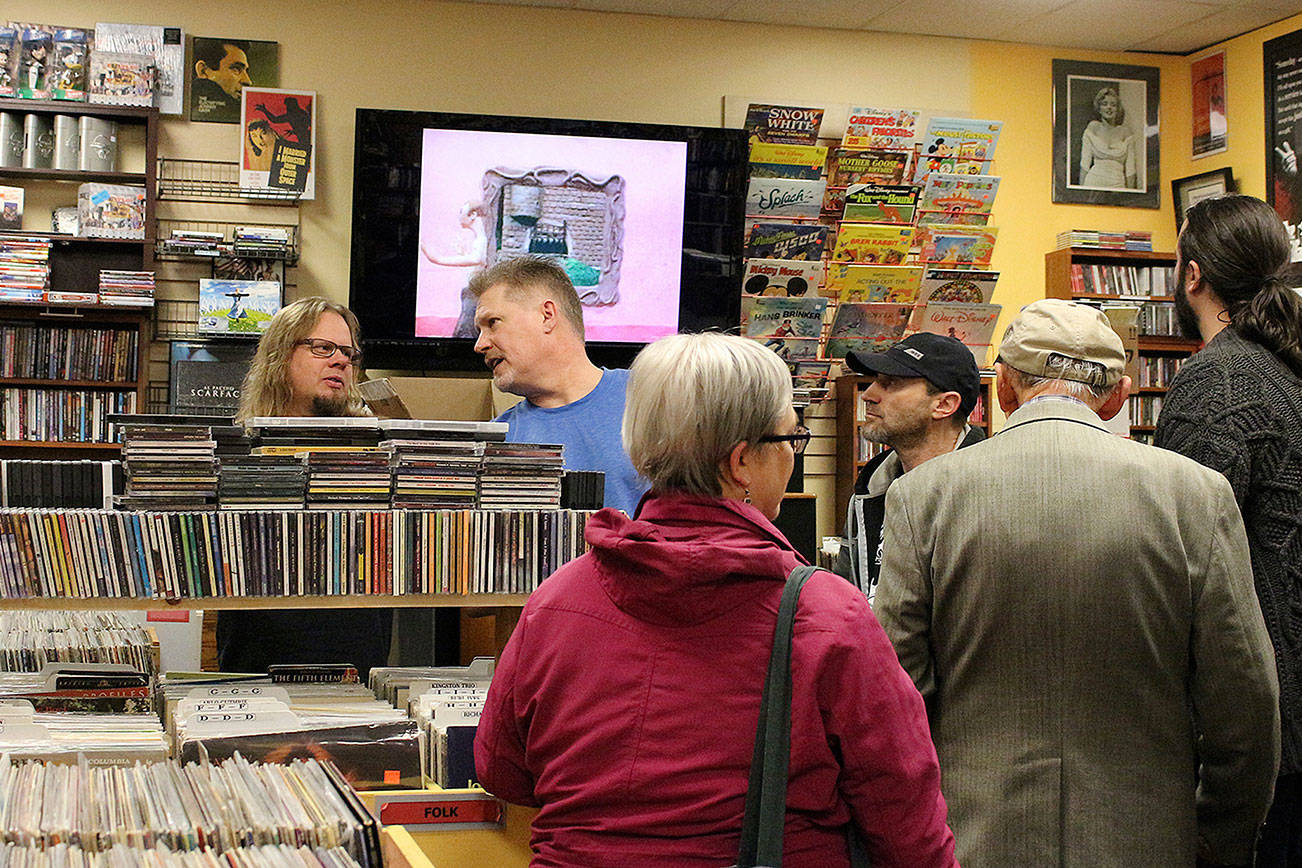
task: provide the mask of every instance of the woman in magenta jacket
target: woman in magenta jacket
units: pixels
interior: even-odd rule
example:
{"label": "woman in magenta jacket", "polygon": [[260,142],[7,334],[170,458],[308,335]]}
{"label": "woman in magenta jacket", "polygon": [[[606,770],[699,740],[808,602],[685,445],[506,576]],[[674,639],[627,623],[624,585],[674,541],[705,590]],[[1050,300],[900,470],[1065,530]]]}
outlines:
{"label": "woman in magenta jacket", "polygon": [[[531,597],[496,669],[475,744],[476,767],[484,788],[508,801],[540,808],[532,828],[533,866],[720,868],[736,860],[755,729],[780,595],[788,572],[803,560],[770,521],[777,516],[796,453],[809,441],[791,406],[791,377],[784,363],[756,342],[720,334],[670,336],[643,349],[631,368],[622,438],[635,468],[652,484],[634,519],[607,508],[588,524],[589,553],[558,570]],[[784,846],[786,868],[848,867],[846,824],[857,824],[877,868],[956,865],[923,703],[860,592],[832,573],[819,572],[804,586],[794,633],[791,757]]]}

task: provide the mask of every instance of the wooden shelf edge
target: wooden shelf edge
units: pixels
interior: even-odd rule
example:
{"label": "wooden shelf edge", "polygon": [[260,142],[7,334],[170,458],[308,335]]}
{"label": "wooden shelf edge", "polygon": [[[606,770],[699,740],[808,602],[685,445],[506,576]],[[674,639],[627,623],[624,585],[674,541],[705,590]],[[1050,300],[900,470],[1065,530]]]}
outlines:
{"label": "wooden shelf edge", "polygon": [[40,168],[12,167],[0,167],[0,176],[19,180],[48,181],[67,183],[72,182],[101,182],[139,186],[145,186],[147,176],[146,172]]}
{"label": "wooden shelf edge", "polygon": [[[29,231],[19,230],[0,230],[0,240],[7,238],[19,239],[26,238],[36,238],[47,239],[55,243],[77,243],[126,245],[139,246],[154,243],[154,239],[145,237],[133,238],[85,236],[36,230]],[[0,174],[5,170],[0,169]]]}
{"label": "wooden shelf edge", "polygon": [[100,116],[100,117],[143,121],[158,113],[158,108],[147,106],[130,106],[94,103],[82,101],[22,99],[12,97],[0,99],[0,110],[11,111]]}
{"label": "wooden shelf edge", "polygon": [[1072,292],[1072,300],[1129,302],[1146,303],[1150,302],[1159,303],[1170,303],[1174,301],[1174,296],[1151,295],[1153,296],[1100,293],[1082,293]]}
{"label": "wooden shelf edge", "polygon": [[528,594],[484,594],[456,595],[452,594],[386,595],[359,595],[300,596],[288,597],[216,597],[169,599],[159,598],[75,598],[69,597],[49,598],[45,597],[0,599],[0,610],[183,610],[292,609],[395,607],[460,608],[521,608],[528,601]]}
{"label": "wooden shelf edge", "polygon": [[86,304],[77,304],[45,301],[29,302],[2,300],[0,304],[0,313],[10,312],[20,317],[42,316],[67,317],[87,314],[98,318],[105,314],[118,314],[123,319],[144,320],[149,318],[153,310],[152,306]]}
{"label": "wooden shelf edge", "polygon": [[7,387],[22,387],[76,389],[103,389],[125,391],[133,391],[139,389],[139,383],[135,381],[105,381],[26,378],[16,378],[0,377],[0,386]]}
{"label": "wooden shelf edge", "polygon": [[93,441],[41,441],[19,440],[0,440],[0,448],[4,448],[61,449],[104,450],[119,451],[122,445],[118,443]]}
{"label": "wooden shelf edge", "polygon": [[1171,336],[1139,336],[1138,341],[1138,347],[1140,351],[1149,350],[1160,350],[1181,351],[1194,354],[1201,346],[1201,341]]}
{"label": "wooden shelf edge", "polygon": [[1138,251],[1104,248],[1082,247],[1071,247],[1069,248],[1060,248],[1050,251],[1045,255],[1060,258],[1069,257],[1073,259],[1079,258],[1083,259],[1092,258],[1097,259],[1166,261],[1173,264],[1176,260],[1175,252],[1153,251]]}

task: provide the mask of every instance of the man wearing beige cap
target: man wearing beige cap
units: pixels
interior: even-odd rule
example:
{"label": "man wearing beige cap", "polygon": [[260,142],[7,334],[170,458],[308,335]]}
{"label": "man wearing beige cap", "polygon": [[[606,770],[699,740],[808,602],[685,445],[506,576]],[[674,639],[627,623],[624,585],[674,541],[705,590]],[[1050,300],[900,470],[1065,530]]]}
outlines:
{"label": "man wearing beige cap", "polygon": [[1097,309],[1047,299],[1027,306],[1012,323],[999,349],[996,390],[1008,424],[991,440],[931,460],[898,480],[887,494],[884,556],[875,612],[927,703],[960,863],[969,868],[988,866],[1141,866],[1248,865],[1269,800],[1279,752],[1277,694],[1272,651],[1255,598],[1244,526],[1226,480],[1189,459],[1111,435],[1102,422],[1118,411],[1130,391],[1122,343]]}

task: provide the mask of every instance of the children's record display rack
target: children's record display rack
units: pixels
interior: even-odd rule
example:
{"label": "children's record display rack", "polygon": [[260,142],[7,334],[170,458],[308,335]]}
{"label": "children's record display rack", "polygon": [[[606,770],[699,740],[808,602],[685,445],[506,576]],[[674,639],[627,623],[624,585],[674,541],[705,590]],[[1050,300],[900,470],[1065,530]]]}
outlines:
{"label": "children's record display rack", "polygon": [[916,331],[951,335],[969,346],[979,366],[984,364],[1000,306],[989,303],[999,274],[988,267],[998,229],[988,225],[1000,178],[990,173],[1002,121],[925,116],[921,110],[834,106],[823,108],[748,103],[744,122],[751,136],[742,317],[742,333],[776,352],[792,368],[798,406],[828,397],[827,380],[848,350],[879,350]]}

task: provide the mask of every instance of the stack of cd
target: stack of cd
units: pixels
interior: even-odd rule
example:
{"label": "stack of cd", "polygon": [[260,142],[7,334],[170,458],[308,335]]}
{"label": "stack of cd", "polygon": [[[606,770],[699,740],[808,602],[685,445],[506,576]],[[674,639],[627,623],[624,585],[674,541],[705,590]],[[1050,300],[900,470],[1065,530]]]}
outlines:
{"label": "stack of cd", "polygon": [[211,505],[216,497],[217,478],[216,443],[208,426],[189,425],[122,424],[124,470],[126,477],[125,495],[117,500],[120,508],[137,510],[194,509]]}
{"label": "stack of cd", "polygon": [[233,252],[235,256],[247,258],[283,258],[289,253],[290,245],[289,230],[285,227],[257,226],[244,226],[235,228],[234,237]]}
{"label": "stack of cd", "polygon": [[568,509],[591,510],[601,509],[604,505],[604,493],[605,473],[598,471],[566,471],[562,480],[562,508]]}
{"label": "stack of cd", "polygon": [[149,271],[100,270],[98,294],[100,304],[137,307],[152,307],[154,303],[155,283],[155,272]]}
{"label": "stack of cd", "polygon": [[208,428],[216,444],[215,453],[217,457],[249,455],[250,450],[250,440],[243,426],[235,424],[232,416],[208,415],[192,413],[187,414],[181,413],[175,414],[113,413],[108,415],[108,422],[116,426],[127,424],[177,426],[199,426]]}
{"label": "stack of cd", "polygon": [[505,423],[422,420],[389,419],[379,421],[380,428],[388,438],[379,444],[392,455],[393,475],[392,507],[422,509],[469,509],[478,506],[478,478],[485,441],[504,441],[508,427]]}
{"label": "stack of cd", "polygon": [[218,505],[224,509],[300,509],[304,507],[307,476],[307,469],[297,456],[236,456],[223,457],[220,461],[218,488]]}
{"label": "stack of cd", "polygon": [[194,230],[173,229],[169,237],[160,241],[159,252],[163,254],[175,254],[216,257],[221,253],[220,247],[225,239],[223,233]]}
{"label": "stack of cd", "polygon": [[307,453],[307,506],[313,508],[387,509],[389,505],[392,487],[388,453],[377,448],[339,451],[311,451]]}
{"label": "stack of cd", "polygon": [[486,509],[542,509],[559,507],[561,500],[561,482],[563,475],[563,445],[491,442],[485,444],[481,468],[479,491],[480,507]]}
{"label": "stack of cd", "polygon": [[39,302],[44,300],[49,278],[49,255],[52,243],[49,238],[12,236],[0,238],[0,301],[26,301]]}
{"label": "stack of cd", "polygon": [[392,507],[416,509],[471,509],[477,506],[477,482],[484,446],[480,441],[433,441],[400,439],[382,441],[381,446],[392,454],[393,476]]}

